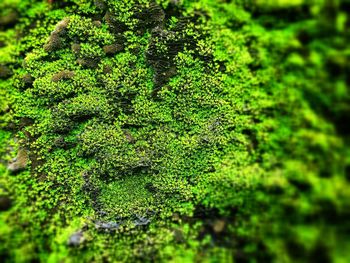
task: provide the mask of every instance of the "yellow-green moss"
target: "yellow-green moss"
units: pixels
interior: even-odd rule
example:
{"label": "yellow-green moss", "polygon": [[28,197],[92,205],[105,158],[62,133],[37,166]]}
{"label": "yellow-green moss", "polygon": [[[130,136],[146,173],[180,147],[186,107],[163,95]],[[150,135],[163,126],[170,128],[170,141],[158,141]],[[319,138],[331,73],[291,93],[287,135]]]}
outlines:
{"label": "yellow-green moss", "polygon": [[[0,256],[7,262],[138,262],[321,262],[343,262],[348,256],[349,176],[348,128],[349,114],[349,40],[347,8],[345,1],[217,1],[211,0],[189,1],[106,1],[102,0],[26,1],[5,0],[1,3],[0,36],[0,196],[12,202],[0,211]],[[28,151],[29,161],[24,171],[9,172],[7,165],[20,149]]]}

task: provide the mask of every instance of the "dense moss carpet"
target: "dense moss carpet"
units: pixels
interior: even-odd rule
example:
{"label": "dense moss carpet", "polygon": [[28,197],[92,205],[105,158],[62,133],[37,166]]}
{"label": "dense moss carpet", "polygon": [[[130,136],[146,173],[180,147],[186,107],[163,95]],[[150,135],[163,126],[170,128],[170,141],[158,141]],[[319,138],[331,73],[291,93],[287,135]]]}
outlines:
{"label": "dense moss carpet", "polygon": [[231,1],[217,0],[63,0],[1,0],[0,5],[0,262],[294,262],[349,262],[350,254],[350,136],[350,30],[350,2],[345,0],[235,0]]}

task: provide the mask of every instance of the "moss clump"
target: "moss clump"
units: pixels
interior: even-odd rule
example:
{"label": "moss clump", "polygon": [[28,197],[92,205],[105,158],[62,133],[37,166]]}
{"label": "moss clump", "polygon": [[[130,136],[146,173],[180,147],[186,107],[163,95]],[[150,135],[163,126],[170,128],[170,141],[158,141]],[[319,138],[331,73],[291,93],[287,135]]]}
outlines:
{"label": "moss clump", "polygon": [[[347,125],[349,109],[348,19],[346,3],[291,1],[238,1],[224,2],[208,0],[192,1],[105,1],[101,0],[29,1],[5,0],[0,6],[4,13],[16,13],[20,19],[0,26],[0,75],[0,256],[7,262],[92,262],[146,261],[291,262],[337,262],[347,258],[350,244],[347,238],[349,209],[349,142]],[[21,170],[14,174],[6,165],[17,156],[21,161]]]}

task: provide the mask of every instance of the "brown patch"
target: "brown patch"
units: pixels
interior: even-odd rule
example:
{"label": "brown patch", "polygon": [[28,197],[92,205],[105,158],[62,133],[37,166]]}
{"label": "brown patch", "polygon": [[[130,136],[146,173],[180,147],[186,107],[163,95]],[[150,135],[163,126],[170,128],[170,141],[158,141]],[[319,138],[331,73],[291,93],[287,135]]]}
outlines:
{"label": "brown patch", "polygon": [[12,71],[6,66],[4,65],[0,65],[0,79],[4,79],[8,78],[12,75]]}
{"label": "brown patch", "polygon": [[12,200],[7,196],[0,196],[0,211],[6,211],[10,209],[12,205]]}
{"label": "brown patch", "polygon": [[46,52],[50,52],[61,48],[63,44],[61,37],[62,36],[66,33],[66,29],[68,26],[70,20],[69,18],[65,18],[58,23],[48,39],[47,43],[44,45],[44,49]]}
{"label": "brown patch", "polygon": [[125,137],[126,138],[128,142],[133,143],[135,142],[135,139],[129,131],[124,131]]}
{"label": "brown patch", "polygon": [[112,33],[121,33],[127,29],[126,25],[119,21],[118,20],[111,12],[107,11],[104,17],[105,20],[109,27],[109,28]]}
{"label": "brown patch", "polygon": [[65,18],[59,22],[58,23],[55,28],[55,30],[51,33],[53,34],[57,34],[61,35],[65,33],[66,28],[67,28],[70,21],[71,20],[67,17]]}
{"label": "brown patch", "polygon": [[109,65],[105,65],[103,68],[103,73],[106,74],[111,74],[112,72],[113,71],[111,66]]}
{"label": "brown patch", "polygon": [[105,1],[101,0],[94,0],[94,4],[97,8],[101,10],[105,10],[107,9],[107,5],[106,5]]}
{"label": "brown patch", "polygon": [[17,12],[16,11],[12,11],[8,14],[0,17],[0,26],[4,26],[7,27],[15,25],[18,20],[19,17]]}
{"label": "brown patch", "polygon": [[80,65],[84,67],[92,68],[96,68],[98,65],[100,61],[100,59],[98,58],[90,58],[92,59],[87,58],[83,59],[84,58],[80,58],[75,61]]}
{"label": "brown patch", "polygon": [[57,82],[61,80],[64,80],[73,78],[75,75],[76,74],[72,71],[67,70],[63,70],[63,71],[57,73],[53,76],[51,80],[54,82]]}
{"label": "brown patch", "polygon": [[225,221],[221,219],[217,219],[213,224],[213,228],[214,232],[218,234],[219,233],[223,232],[225,228],[226,224],[226,222]]}
{"label": "brown patch", "polygon": [[44,46],[44,50],[47,52],[51,52],[60,49],[62,46],[62,41],[58,34],[51,34],[47,42]]}
{"label": "brown patch", "polygon": [[33,76],[32,78],[31,74],[27,73],[28,74],[23,75],[22,80],[23,81],[25,85],[31,85],[34,81]]}
{"label": "brown patch", "polygon": [[98,27],[99,29],[102,25],[102,22],[98,20],[96,20],[92,22],[94,26]]}
{"label": "brown patch", "polygon": [[103,47],[104,52],[108,55],[112,55],[123,50],[123,46],[119,44],[113,44],[111,45],[107,45]]}
{"label": "brown patch", "polygon": [[29,159],[27,150],[20,148],[18,152],[16,157],[10,162],[7,168],[9,171],[15,173],[25,169],[27,165]]}
{"label": "brown patch", "polygon": [[81,45],[77,43],[73,43],[71,47],[72,52],[75,54],[79,54],[81,49]]}

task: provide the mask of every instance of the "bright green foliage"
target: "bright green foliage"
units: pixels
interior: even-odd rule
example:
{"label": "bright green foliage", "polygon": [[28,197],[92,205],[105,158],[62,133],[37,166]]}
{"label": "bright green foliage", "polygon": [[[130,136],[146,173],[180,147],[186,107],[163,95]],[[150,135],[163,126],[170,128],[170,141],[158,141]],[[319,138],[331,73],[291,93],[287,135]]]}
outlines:
{"label": "bright green foliage", "polygon": [[[349,170],[349,75],[349,20],[346,1],[279,1],[255,0],[217,1],[211,0],[189,1],[112,0],[16,1],[5,0],[0,3],[0,196],[0,257],[6,262],[149,262],[346,262],[350,251],[348,218],[350,209]],[[23,171],[10,171],[6,166],[23,148],[28,155],[28,163]]]}

